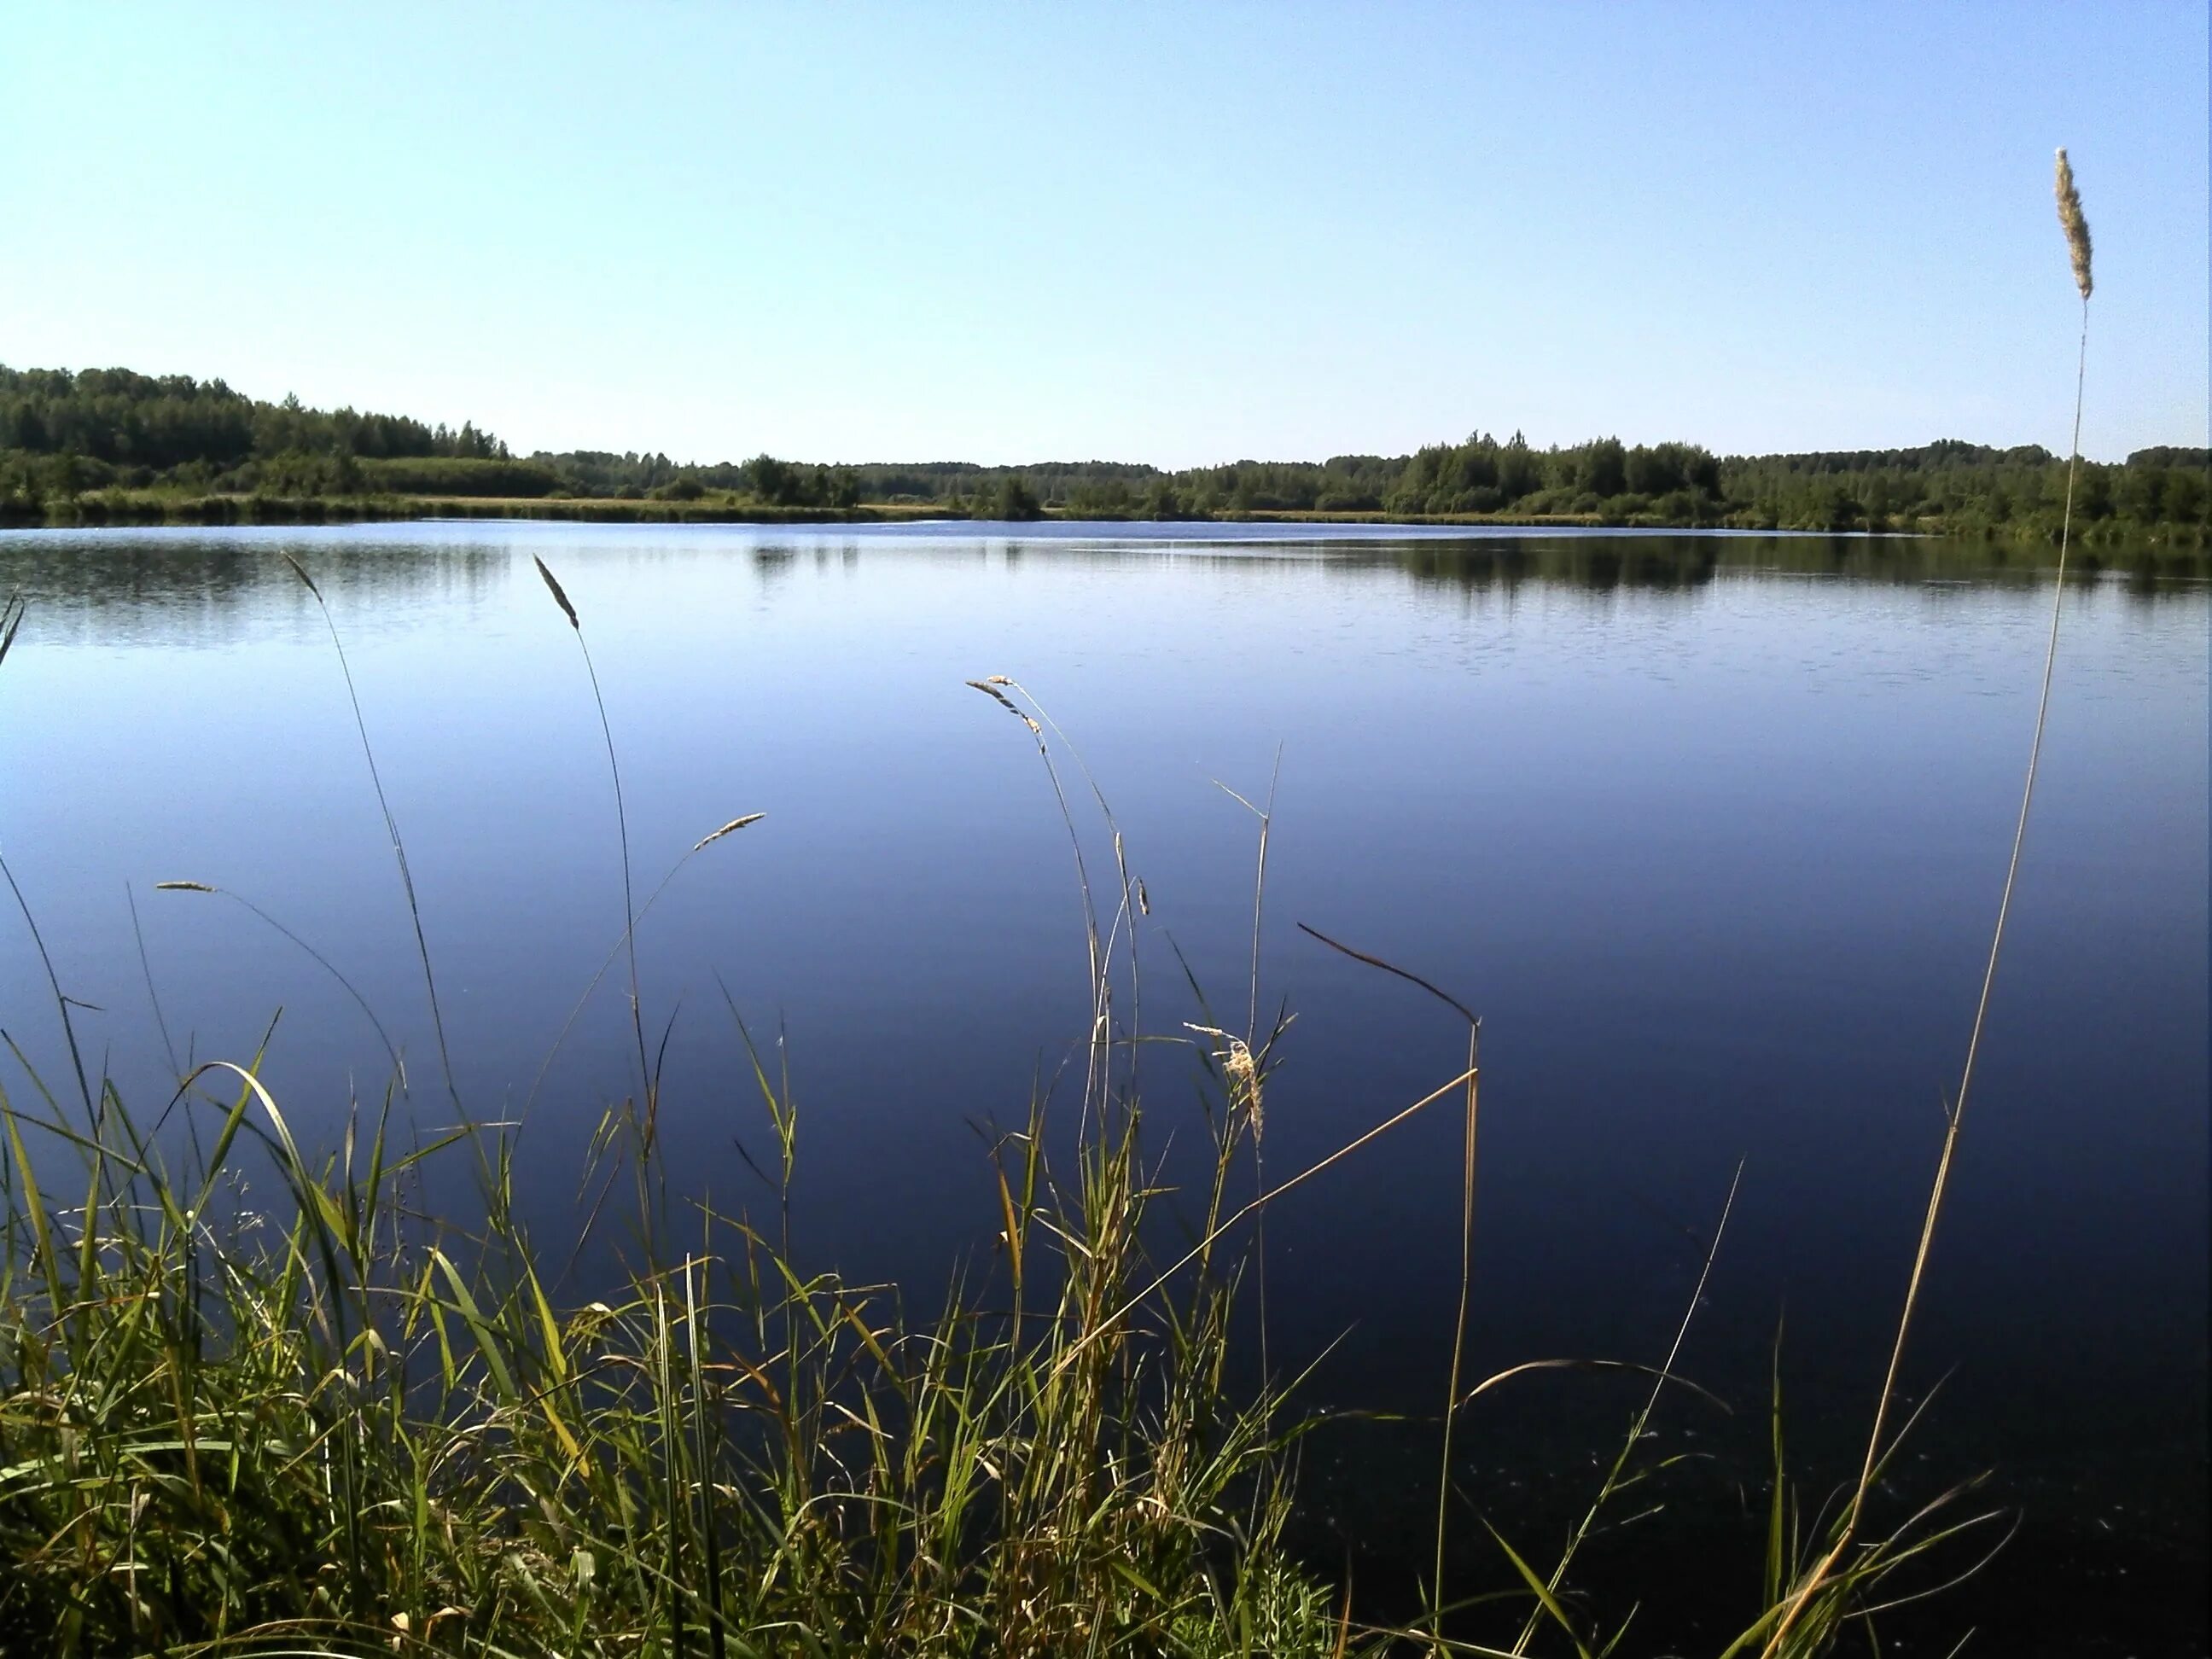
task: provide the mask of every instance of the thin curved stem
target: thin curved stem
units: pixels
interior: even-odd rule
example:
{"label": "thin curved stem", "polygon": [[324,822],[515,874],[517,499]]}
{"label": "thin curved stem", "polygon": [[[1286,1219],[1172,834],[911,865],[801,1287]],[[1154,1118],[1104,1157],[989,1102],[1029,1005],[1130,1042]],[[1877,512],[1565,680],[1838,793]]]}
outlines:
{"label": "thin curved stem", "polygon": [[1947,1188],[1955,1146],[1976,1066],[2014,892],[2045,732],[2059,638],[2072,508],[2080,459],[2080,432],[2089,306],[2084,299],[2077,369],[2076,404],[2060,549],[2046,647],[2030,751],[2012,845],[1957,1097],[1952,1105],[1945,1141],[1891,1359],[1852,1510],[1854,1524],[1881,1455],[1881,1430],[1890,1405],[1936,1224]]}
{"label": "thin curved stem", "polygon": [[1466,1078],[1466,1102],[1463,1135],[1464,1152],[1459,1287],[1440,1453],[1432,1589],[1437,1611],[1434,1634],[1440,1652],[1443,1650],[1442,1625],[1447,1521],[1454,1426],[1461,1405],[1461,1380],[1471,1295],[1479,1096],[1479,1047],[1480,1030],[1479,1019],[1470,1025]]}
{"label": "thin curved stem", "polygon": [[1762,1653],[1762,1659],[1776,1655],[1814,1594],[1824,1585],[1856,1536],[1868,1492],[1885,1455],[1884,1436],[1937,1224],[1947,1193],[2008,921],[2039,767],[2058,647],[2071,517],[2081,456],[2080,441],[2088,326],[2088,300],[2083,295],[2072,441],[2050,626],[2030,750],[2013,842],[1957,1096],[1951,1104],[1947,1128],[1861,1473],[1835,1542],[1800,1587]]}
{"label": "thin curved stem", "polygon": [[628,955],[630,1005],[644,1095],[647,1146],[651,1146],[655,1125],[655,1104],[652,1071],[641,1022],[641,996],[635,941],[636,918],[624,799],[617,752],[595,666],[579,623],[574,629],[587,671],[601,726],[611,778],[617,815],[622,869],[625,922],[623,941]]}
{"label": "thin curved stem", "polygon": [[444,1083],[456,1110],[465,1116],[456,1083],[420,906],[403,841],[382,782],[346,652],[325,599],[300,562],[288,552],[283,556],[314,599],[322,614],[337,657],[374,790],[395,856],[422,969]]}

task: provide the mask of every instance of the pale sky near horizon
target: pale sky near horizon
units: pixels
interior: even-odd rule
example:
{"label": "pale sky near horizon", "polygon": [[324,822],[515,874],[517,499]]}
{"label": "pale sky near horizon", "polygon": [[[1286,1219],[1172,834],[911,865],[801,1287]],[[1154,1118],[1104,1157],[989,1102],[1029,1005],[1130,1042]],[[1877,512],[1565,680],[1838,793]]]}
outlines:
{"label": "pale sky near horizon", "polygon": [[2097,243],[2085,453],[2106,459],[2150,443],[2205,444],[2208,413],[2208,13],[2203,4],[1501,5],[214,7],[16,3],[0,24],[0,363],[220,376],[252,394],[479,422],[517,448],[638,448],[703,461],[770,452],[811,461],[1121,459],[1170,465],[1402,451],[1483,429],[1548,442],[1684,438],[1725,453],[1902,446],[1942,437],[2066,447],[2078,307],[2051,199],[2052,146],[2069,146]]}

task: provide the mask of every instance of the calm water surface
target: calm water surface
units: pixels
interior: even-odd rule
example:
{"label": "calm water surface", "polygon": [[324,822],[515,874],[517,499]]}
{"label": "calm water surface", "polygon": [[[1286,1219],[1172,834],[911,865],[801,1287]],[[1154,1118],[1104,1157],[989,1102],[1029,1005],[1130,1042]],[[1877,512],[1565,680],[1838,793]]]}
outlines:
{"label": "calm water surface", "polygon": [[[307,1133],[327,1135],[386,1069],[368,1020],[314,964],[240,906],[151,886],[189,878],[248,896],[343,967],[410,1056],[421,1121],[445,1120],[406,917],[328,635],[278,551],[305,561],[331,599],[420,890],[464,1097],[480,1112],[519,1113],[567,1015],[623,927],[617,831],[589,684],[530,556],[553,566],[585,618],[620,752],[641,893],[703,833],[742,811],[769,816],[687,866],[640,930],[647,1012],[671,1036],[663,1135],[674,1170],[732,1206],[759,1200],[732,1141],[765,1150],[716,976],[757,1030],[781,1026],[802,1109],[801,1249],[815,1261],[935,1285],[996,1231],[976,1125],[1016,1120],[1083,1034],[1085,960],[1067,835],[1026,734],[963,681],[1012,674],[1057,717],[1111,803],[1152,908],[1137,935],[1152,1030],[1200,1018],[1169,944],[1239,1026],[1246,1007],[1255,821],[1213,781],[1261,799],[1277,775],[1261,990],[1297,1013],[1267,1105],[1270,1173],[1294,1170],[1454,1074],[1465,1037],[1437,1005],[1297,933],[1304,921],[1449,988],[1485,1017],[1475,1366],[1564,1354],[1662,1358],[1739,1161],[1742,1187],[1681,1365],[1739,1411],[1677,1406],[1662,1434],[1690,1452],[1677,1530],[1616,1551],[1723,1548],[1753,1585],[1768,1358],[1778,1327],[1808,1504],[1851,1472],[1959,1067],[2017,804],[2049,602],[2029,571],[1974,576],[1913,547],[1743,539],[1307,536],[1255,527],[781,529],[418,525],[335,530],[0,535],[0,583],[33,605],[0,681],[0,838],[95,1051],[134,1097],[160,1094],[167,1066],[128,902],[175,1047],[244,1060],[282,1007],[266,1076]],[[1994,1466],[1988,1498],[2027,1516],[2016,1544],[1928,1630],[2023,1620],[2071,1651],[2203,1651],[2207,1189],[2207,591],[2095,580],[2070,594],[2041,791],[1910,1389],[1951,1372],[1893,1485],[1920,1497]],[[1287,1200],[1269,1225],[1271,1331],[1279,1370],[1348,1333],[1308,1387],[1311,1403],[1434,1410],[1455,1291],[1459,1126],[1439,1111]],[[1552,1537],[1634,1401],[1620,1384],[1555,1372],[1471,1413],[1464,1480],[1488,1514]],[[1340,1426],[1309,1444],[1310,1528],[1381,1582],[1424,1535],[1430,1431]],[[528,1200],[550,1225],[572,1201],[584,1141],[635,1064],[619,985],[588,1003],[529,1112]],[[19,919],[0,927],[0,1023],[54,1076],[65,1062],[43,977]],[[1153,1123],[1193,1136],[1194,1066],[1170,1048],[1147,1060]],[[1111,853],[1082,809],[1093,874]]]}

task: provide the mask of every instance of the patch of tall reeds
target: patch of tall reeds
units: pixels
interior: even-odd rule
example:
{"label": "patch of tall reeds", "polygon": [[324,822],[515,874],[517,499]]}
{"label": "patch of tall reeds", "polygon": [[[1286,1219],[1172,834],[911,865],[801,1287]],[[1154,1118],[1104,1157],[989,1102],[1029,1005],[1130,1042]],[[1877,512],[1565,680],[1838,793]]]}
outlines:
{"label": "patch of tall reeds", "polygon": [[[149,1124],[105,1078],[84,1078],[74,1104],[31,1079],[31,1098],[0,1097],[0,1646],[40,1641],[57,1652],[406,1651],[468,1654],[1328,1652],[1351,1639],[1341,1608],[1284,1554],[1287,1431],[1224,1388],[1239,1263],[1225,1245],[1253,1209],[1228,1198],[1237,1149],[1258,1119],[1256,1066],[1219,1117],[1205,1237],[1164,1269],[1150,1252],[1161,1192],[1144,1152],[1115,988],[1143,896],[1117,848],[1119,907],[1103,921],[1082,875],[1095,1013],[1073,1159],[1050,1159],[1044,1098],[988,1149],[1002,1222],[990,1284],[957,1279],[934,1316],[910,1317],[899,1289],[805,1270],[776,1228],[699,1203],[672,1224],[641,1178],[637,1223],[646,1249],[621,1289],[575,1306],[514,1218],[515,1126],[466,1121],[428,1146],[400,1150],[404,1064],[372,1009],[327,956],[242,898],[356,995],[392,1052],[383,1100],[355,1114],[337,1152],[311,1156],[252,1061],[193,1066]],[[435,1222],[417,1200],[427,1162],[466,1143],[484,1180],[482,1231]],[[610,1117],[595,1153],[654,1168],[657,1069],[641,1053],[641,1096]],[[781,1149],[775,1200],[787,1211],[799,1115],[788,1087],[755,1057],[754,1076]],[[1038,717],[1020,708],[1057,789],[1060,774]],[[186,1146],[161,1131],[176,1114],[205,1129]],[[693,854],[759,820],[746,813],[701,837]],[[625,929],[609,960],[635,950],[626,866]],[[580,639],[578,612],[547,571],[547,586]]]}

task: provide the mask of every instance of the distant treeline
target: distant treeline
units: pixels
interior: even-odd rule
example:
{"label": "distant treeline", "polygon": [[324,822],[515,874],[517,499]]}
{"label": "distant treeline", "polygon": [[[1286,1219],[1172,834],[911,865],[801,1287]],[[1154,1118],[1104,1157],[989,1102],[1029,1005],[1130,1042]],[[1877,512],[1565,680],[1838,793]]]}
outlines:
{"label": "distant treeline", "polygon": [[[1911,449],[1723,458],[1689,442],[1628,446],[1612,437],[1544,449],[1484,433],[1402,456],[1341,455],[1320,463],[1243,461],[1176,471],[1101,460],[999,468],[954,462],[820,467],[763,454],[741,462],[680,464],[660,453],[577,451],[519,456],[472,424],[434,427],[404,416],[255,401],[219,382],[109,371],[0,369],[0,516],[23,521],[256,516],[222,506],[228,498],[289,501],[379,499],[518,501],[664,502],[677,509],[793,516],[921,507],[981,518],[1204,519],[1274,514],[1353,515],[1397,520],[1479,518],[1828,531],[1893,530],[2044,537],[2056,532],[2069,471],[2063,459],[2036,446],[2001,450],[1953,440]],[[2091,536],[2135,536],[2200,546],[2208,539],[2208,451],[2162,447],[2138,451],[2122,465],[2084,464],[2077,486],[2076,514]]]}
{"label": "distant treeline", "polygon": [[252,399],[220,380],[198,381],[186,376],[149,377],[125,370],[15,370],[0,365],[0,497],[110,487],[160,487],[206,493],[359,493],[374,487],[369,468],[404,461],[479,465],[507,460],[506,447],[469,423],[456,430],[400,416],[307,409],[294,397],[275,404]]}

